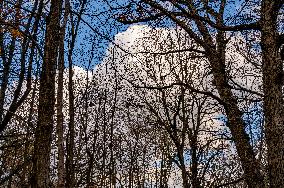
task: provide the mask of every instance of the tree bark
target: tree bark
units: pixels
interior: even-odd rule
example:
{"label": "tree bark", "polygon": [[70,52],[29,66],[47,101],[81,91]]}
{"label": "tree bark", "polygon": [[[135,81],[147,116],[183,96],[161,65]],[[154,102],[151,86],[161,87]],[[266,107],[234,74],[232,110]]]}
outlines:
{"label": "tree bark", "polygon": [[73,60],[69,59],[69,80],[68,84],[69,102],[69,118],[68,129],[69,127],[67,138],[67,148],[66,169],[67,172],[66,177],[66,187],[71,188],[73,188],[75,185],[75,177],[74,158],[74,152],[75,140],[74,142],[75,136],[75,122],[74,103],[73,83],[72,76],[73,78],[72,61]]}
{"label": "tree bark", "polygon": [[279,10],[283,3],[283,1],[280,2],[265,0],[262,1],[261,18],[261,39],[263,71],[263,80],[264,102],[265,124],[265,134],[268,152],[268,173],[270,185],[271,188],[276,188],[284,186],[284,125],[284,118],[283,114],[284,110],[283,93],[282,91],[283,83],[281,80],[283,79],[283,63],[280,56],[278,52],[277,43],[278,32],[277,31],[277,18]]}
{"label": "tree bark", "polygon": [[263,177],[260,172],[260,168],[254,154],[253,149],[249,142],[249,137],[245,131],[245,124],[242,118],[242,112],[239,110],[237,100],[233,95],[232,91],[228,86],[228,82],[226,81],[225,70],[225,59],[221,60],[220,61],[220,57],[224,57],[224,54],[220,54],[212,56],[210,61],[213,66],[214,82],[215,83],[221,99],[225,102],[225,106],[224,106],[228,120],[228,126],[232,134],[233,139],[235,143],[236,147],[244,172],[246,182],[249,188],[260,188],[264,187]]}
{"label": "tree bark", "polygon": [[75,27],[72,13],[70,17],[71,21],[71,25],[72,29],[71,36],[71,43],[69,44],[68,57],[68,61],[69,65],[68,69],[69,73],[68,84],[69,106],[68,113],[69,111],[69,117],[68,130],[66,146],[67,151],[66,164],[66,186],[67,188],[71,188],[75,187],[76,182],[75,181],[75,172],[74,161],[75,133],[75,115],[74,106],[73,77],[73,59],[72,61],[73,51],[75,46],[75,42],[77,35],[79,22],[78,20],[76,30]]}
{"label": "tree bark", "polygon": [[46,20],[46,34],[45,41],[44,56],[40,80],[39,100],[38,115],[38,119],[37,126],[35,132],[34,154],[33,157],[33,173],[31,183],[31,187],[36,188],[45,188],[50,187],[49,171],[50,163],[50,156],[52,136],[53,126],[54,107],[55,101],[55,76],[57,61],[58,46],[59,38],[58,34],[60,31],[60,27],[59,23],[60,17],[61,1],[51,0],[51,4],[50,11]]}
{"label": "tree bark", "polygon": [[63,82],[64,62],[64,33],[65,28],[61,28],[61,37],[59,46],[59,50],[58,71],[58,79],[57,98],[57,102],[56,106],[57,110],[57,125],[56,129],[57,133],[57,137],[58,157],[58,165],[57,163],[58,169],[58,178],[57,187],[64,187],[64,174],[65,170],[64,165],[64,131],[63,124],[64,120],[63,111]]}
{"label": "tree bark", "polygon": [[69,13],[69,0],[65,0],[65,6],[64,19],[63,23],[61,27],[60,36],[59,50],[58,65],[58,78],[57,99],[57,133],[58,141],[57,139],[58,155],[58,177],[57,188],[61,188],[65,187],[65,182],[64,151],[64,129],[63,122],[64,124],[63,107],[63,84],[64,76],[63,78],[64,68],[64,47],[65,47],[64,43],[66,27],[67,22]]}

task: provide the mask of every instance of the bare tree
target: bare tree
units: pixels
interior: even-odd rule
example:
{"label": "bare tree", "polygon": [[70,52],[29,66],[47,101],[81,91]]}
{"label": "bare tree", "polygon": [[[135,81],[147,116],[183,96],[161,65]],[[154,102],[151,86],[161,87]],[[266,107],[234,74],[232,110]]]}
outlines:
{"label": "bare tree", "polygon": [[[238,101],[232,92],[226,72],[226,65],[225,61],[226,47],[229,39],[225,36],[227,31],[259,30],[261,33],[262,61],[264,104],[266,139],[268,147],[268,159],[270,187],[278,187],[283,185],[283,178],[280,172],[283,172],[283,139],[282,135],[283,119],[281,115],[283,110],[282,91],[282,82],[278,81],[279,75],[281,75],[283,70],[279,52],[279,47],[277,44],[282,44],[277,28],[277,20],[281,9],[283,5],[283,1],[271,2],[267,0],[260,1],[260,19],[252,18],[252,22],[243,19],[240,24],[233,25],[227,25],[224,19],[226,8],[229,2],[222,0],[214,2],[204,1],[167,1],[173,7],[170,10],[159,1],[142,1],[131,4],[139,7],[139,11],[133,13],[132,17],[128,16],[120,17],[120,21],[126,23],[130,23],[154,20],[158,18],[166,17],[184,29],[189,35],[197,43],[203,47],[204,52],[210,63],[215,85],[225,108],[229,123],[229,127],[236,145],[245,175],[246,182],[249,187],[264,187],[263,175],[259,169],[259,164],[255,157],[255,154],[249,142],[249,139],[245,131],[245,124],[241,117],[243,113],[238,107]],[[214,28],[212,33],[210,28]],[[217,9],[213,8],[216,4]]]}
{"label": "bare tree", "polygon": [[52,137],[53,125],[53,121],[55,98],[55,76],[57,63],[58,51],[58,46],[60,37],[57,35],[60,31],[60,26],[59,24],[61,8],[62,4],[52,0],[51,2],[50,11],[47,17],[45,44],[44,52],[44,56],[40,78],[39,100],[38,115],[37,125],[35,133],[34,153],[33,158],[33,178],[31,183],[32,187],[49,187],[51,183],[49,177],[50,157]]}
{"label": "bare tree", "polygon": [[[15,1],[5,0],[0,3],[0,186],[9,187],[148,187],[281,187],[283,183],[283,130],[282,67],[284,50],[281,17],[283,10],[283,1],[254,0],[246,1],[240,5],[240,11],[231,11],[232,2],[224,0],[211,1],[203,0],[177,1],[142,0],[132,1],[45,1],[41,0],[29,1]],[[112,41],[112,36],[127,27],[115,21],[116,18],[124,24],[147,22],[147,25],[134,25],[119,34]],[[93,69],[94,63],[100,63]],[[234,15],[228,16],[230,10]]]}

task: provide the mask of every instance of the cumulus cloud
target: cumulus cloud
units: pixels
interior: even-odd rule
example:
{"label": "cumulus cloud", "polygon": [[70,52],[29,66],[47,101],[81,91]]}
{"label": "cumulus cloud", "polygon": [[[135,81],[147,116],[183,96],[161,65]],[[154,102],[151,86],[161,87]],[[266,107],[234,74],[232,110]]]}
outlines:
{"label": "cumulus cloud", "polygon": [[[190,85],[195,88],[204,91],[209,91],[218,96],[215,86],[212,83],[212,75],[210,72],[210,65],[206,58],[197,52],[186,51],[186,49],[194,48],[198,50],[204,50],[194,42],[182,29],[176,28],[153,28],[143,25],[135,25],[130,27],[126,31],[116,35],[114,43],[109,46],[107,54],[103,62],[95,68],[94,80],[100,89],[107,89],[111,94],[118,83],[119,89],[117,96],[117,104],[123,106],[131,102],[137,105],[132,111],[128,109],[126,113],[131,114],[131,118],[147,116],[154,112],[166,123],[172,123],[167,118],[168,115],[166,111],[168,106],[170,120],[174,118],[175,111],[177,108],[177,102],[181,94],[181,86],[175,86],[171,88],[167,88],[163,96],[159,90],[144,88],[144,86],[151,87],[163,87],[168,86],[174,83],[183,82]],[[239,85],[244,88],[258,91],[261,84],[261,78],[257,77],[260,73],[249,60],[240,50],[246,49],[244,45],[237,49],[235,44],[242,40],[241,36],[237,36],[228,43],[226,61],[228,75],[232,78],[231,84],[236,87],[234,94],[239,98],[243,97],[243,92],[237,89]],[[224,122],[216,119],[224,114],[212,99],[208,98],[205,103],[205,108],[198,138],[200,145],[205,145],[211,140],[225,133],[226,135],[230,137],[229,131]],[[217,140],[210,145],[213,151],[222,148],[228,159],[236,157],[236,152],[232,143],[227,141]],[[187,88],[184,94],[188,106],[186,114],[193,113],[193,118],[197,118],[197,106],[190,105],[194,97],[202,101],[204,96],[197,94],[192,94]],[[129,130],[129,125],[119,118],[115,120],[121,124],[123,132],[127,133]],[[184,124],[181,119],[182,114],[179,114],[177,120],[177,127],[181,129]],[[163,103],[163,98],[166,96],[167,108]],[[157,157],[152,161],[160,161]],[[137,109],[138,104],[142,107]],[[120,113],[124,113],[123,108]],[[189,127],[194,127],[191,123]],[[206,163],[206,156],[204,160]]]}
{"label": "cumulus cloud", "polygon": [[[108,51],[107,55],[102,63],[95,69],[96,79],[102,84],[108,82],[109,89],[113,88],[112,82],[114,73],[119,77],[119,81],[122,86],[122,96],[129,96],[131,92],[137,92],[137,89],[133,89],[133,86],[164,87],[178,82],[182,82],[189,84],[193,87],[202,91],[209,91],[218,96],[218,92],[212,84],[212,74],[210,74],[210,66],[206,58],[200,54],[191,52],[173,53],[167,53],[187,49],[194,47],[195,49],[202,50],[202,48],[195,44],[185,32],[180,29],[153,28],[143,25],[135,25],[128,28],[125,32],[119,33],[116,37],[114,43],[118,45],[110,45]],[[239,35],[231,40],[227,49],[227,70],[228,74],[231,79],[230,83],[235,87],[234,94],[241,99],[245,93],[240,91],[240,87],[250,90],[260,92],[261,81],[260,72],[249,60],[241,51],[245,46],[239,45],[241,49],[236,49],[236,44],[243,40]],[[149,101],[154,100],[154,91],[140,89],[142,90]],[[173,91],[172,97],[178,94]],[[192,58],[196,56],[201,56],[198,58]],[[255,97],[254,94],[251,98]]]}

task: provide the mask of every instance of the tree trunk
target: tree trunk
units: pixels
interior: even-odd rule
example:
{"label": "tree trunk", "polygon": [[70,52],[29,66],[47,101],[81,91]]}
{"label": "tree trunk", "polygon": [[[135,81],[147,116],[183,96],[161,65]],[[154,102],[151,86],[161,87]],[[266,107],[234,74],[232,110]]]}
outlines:
{"label": "tree trunk", "polygon": [[33,175],[31,183],[31,186],[35,188],[45,188],[50,187],[49,173],[50,161],[50,156],[52,136],[53,126],[53,121],[55,98],[55,76],[57,60],[57,53],[59,38],[58,34],[60,31],[60,27],[59,23],[60,17],[61,1],[51,0],[51,5],[49,14],[46,20],[46,36],[45,41],[44,56],[40,80],[39,100],[38,115],[38,120],[36,129],[35,134],[34,153],[33,158]]}
{"label": "tree trunk", "polygon": [[63,110],[63,83],[64,77],[63,79],[64,67],[64,43],[66,26],[68,18],[69,12],[69,1],[65,0],[65,4],[64,21],[61,27],[60,36],[59,50],[58,67],[58,72],[59,70],[58,77],[57,100],[57,136],[58,138],[57,142],[58,150],[58,177],[57,188],[61,188],[65,187],[65,177],[64,156],[64,129],[63,125],[64,121]]}
{"label": "tree trunk", "polygon": [[228,84],[225,77],[225,70],[226,69],[222,70],[225,65],[224,61],[220,63],[219,57],[221,56],[216,55],[215,60],[211,60],[213,67],[214,80],[221,99],[225,102],[225,106],[224,106],[228,120],[228,126],[231,132],[234,141],[236,146],[237,152],[241,162],[245,177],[246,182],[249,188],[260,188],[264,187],[263,177],[260,172],[259,164],[256,159],[254,154],[253,149],[249,142],[249,137],[245,131],[245,124],[242,118],[242,112],[239,110],[237,100],[234,96],[230,88],[228,88]]}
{"label": "tree trunk", "polygon": [[191,155],[192,159],[191,172],[191,176],[192,188],[200,188],[200,181],[198,175],[198,149],[197,130],[195,130],[194,133],[193,137],[191,141],[191,149],[192,153]]}
{"label": "tree trunk", "polygon": [[57,186],[58,188],[63,187],[64,187],[64,174],[65,170],[64,165],[64,131],[63,124],[64,120],[63,111],[63,82],[64,62],[64,37],[65,31],[64,33],[65,28],[61,28],[61,37],[59,47],[58,72],[59,70],[58,77],[57,100],[57,106],[56,104],[57,110],[57,125],[56,129],[57,133],[57,137],[58,157],[58,179]]}
{"label": "tree trunk", "polygon": [[264,0],[262,1],[261,20],[262,25],[261,32],[261,39],[263,71],[263,84],[264,96],[265,130],[266,141],[268,150],[268,174],[271,188],[283,187],[284,183],[284,120],[283,111],[284,113],[283,104],[284,106],[283,99],[282,87],[283,71],[283,63],[278,52],[277,45],[277,15],[279,11],[278,2],[274,1]]}
{"label": "tree trunk", "polygon": [[5,126],[2,122],[4,115],[4,107],[6,92],[8,85],[9,78],[11,65],[13,59],[15,47],[16,40],[17,39],[13,38],[12,39],[9,50],[9,55],[7,60],[7,58],[4,51],[4,33],[0,32],[0,48],[2,52],[0,52],[1,58],[2,56],[3,66],[3,70],[1,82],[0,97],[0,133],[4,132]]}
{"label": "tree trunk", "polygon": [[68,129],[67,144],[67,149],[66,168],[67,173],[66,176],[66,187],[71,188],[73,188],[75,185],[75,178],[74,159],[74,148],[75,142],[74,144],[75,132],[75,122],[74,103],[73,83],[72,76],[73,78],[72,61],[69,60],[69,80],[68,84],[69,102],[69,122],[68,126],[69,130]]}
{"label": "tree trunk", "polygon": [[217,39],[217,50],[211,50],[208,56],[212,67],[212,71],[214,76],[213,82],[217,89],[221,99],[224,103],[224,106],[228,120],[228,126],[231,132],[234,141],[236,146],[237,152],[241,162],[245,177],[246,182],[249,188],[260,188],[264,187],[264,183],[262,173],[261,175],[259,164],[256,159],[253,149],[249,141],[249,137],[245,131],[245,124],[242,118],[242,113],[238,107],[238,103],[236,98],[233,94],[229,86],[227,77],[226,73],[225,54],[226,44],[224,40],[224,32],[219,31]]}

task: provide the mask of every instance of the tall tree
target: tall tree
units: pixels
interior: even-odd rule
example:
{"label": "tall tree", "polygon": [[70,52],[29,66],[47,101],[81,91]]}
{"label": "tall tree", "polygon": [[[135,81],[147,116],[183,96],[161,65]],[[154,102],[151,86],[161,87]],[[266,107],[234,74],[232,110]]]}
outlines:
{"label": "tall tree", "polygon": [[284,44],[284,40],[281,41],[281,34],[280,36],[277,29],[279,24],[278,21],[279,12],[284,3],[284,0],[276,1],[262,0],[261,5],[261,11],[260,26],[261,36],[262,58],[263,83],[264,101],[265,123],[265,133],[268,150],[268,171],[270,186],[272,188],[276,188],[284,185],[284,136],[284,118],[283,114],[284,112],[283,89],[283,60],[281,60],[280,51],[279,47]]}
{"label": "tall tree", "polygon": [[[134,23],[154,20],[158,18],[166,17],[184,29],[195,42],[204,48],[204,53],[209,61],[214,78],[213,83],[218,91],[228,119],[228,126],[232,134],[242,165],[246,182],[249,187],[264,187],[264,182],[263,173],[260,171],[259,164],[249,140],[249,136],[245,132],[246,125],[242,118],[243,113],[238,106],[238,99],[233,93],[231,85],[228,77],[225,59],[226,51],[226,47],[229,40],[226,36],[226,31],[261,30],[261,41],[263,64],[262,63],[264,103],[266,139],[268,150],[269,179],[271,187],[278,187],[284,184],[283,171],[284,171],[283,148],[283,118],[282,114],[283,110],[283,99],[282,83],[283,67],[277,45],[277,41],[279,35],[277,29],[279,12],[283,5],[283,1],[277,1],[261,0],[261,7],[260,20],[249,24],[244,18],[240,25],[227,26],[224,18],[226,17],[225,12],[229,2],[225,0],[220,0],[212,2],[203,0],[199,1],[166,1],[172,5],[170,9],[164,5],[163,1],[147,0],[142,0],[132,4],[138,12],[132,12],[132,15],[120,16],[120,21],[124,23]],[[211,31],[214,27],[214,32]]]}
{"label": "tall tree", "polygon": [[[4,20],[0,20],[4,27],[5,25],[9,28],[11,35],[11,40],[8,44],[9,48],[9,53],[6,52],[5,40],[1,38],[4,37],[3,28],[0,33],[0,40],[2,52],[0,53],[3,61],[3,75],[1,79],[0,104],[0,133],[4,131],[10,121],[17,110],[23,103],[27,98],[31,90],[32,80],[32,74],[33,64],[36,48],[38,47],[37,40],[39,28],[39,24],[41,19],[41,14],[44,6],[44,2],[36,0],[33,4],[31,12],[36,13],[29,16],[24,15],[22,8],[24,2],[20,1],[16,3],[6,2],[6,3],[14,6],[15,10],[14,21]],[[12,67],[13,58],[16,58],[16,53],[14,53],[17,48],[17,42],[18,38],[24,38],[21,42],[20,60],[20,73],[18,79],[17,86],[13,93],[13,99],[8,109],[4,111],[5,100],[11,96],[6,96],[9,79],[12,79],[11,73],[13,72]],[[28,17],[26,24],[22,20],[24,16]],[[30,50],[27,68],[26,64],[29,48]],[[8,12],[13,8],[6,5],[8,7],[5,7]],[[24,26],[24,30],[20,28]],[[21,91],[23,93],[21,96]],[[26,84],[23,83],[26,81]]]}
{"label": "tall tree", "polygon": [[55,78],[57,62],[58,54],[58,47],[60,36],[57,34],[60,33],[60,15],[61,11],[62,1],[51,0],[50,5],[50,10],[46,19],[46,31],[44,53],[44,57],[40,77],[39,103],[38,110],[38,119],[35,134],[34,152],[33,159],[33,175],[31,183],[32,187],[37,188],[51,187],[50,186],[49,170],[50,164],[50,156],[52,137],[53,126],[54,122],[53,121],[55,98]]}
{"label": "tall tree", "polygon": [[64,47],[65,47],[64,43],[65,41],[66,27],[70,10],[69,11],[70,5],[69,0],[65,0],[65,10],[64,14],[63,23],[60,30],[59,52],[58,63],[58,77],[57,98],[56,108],[57,106],[57,126],[56,128],[57,132],[57,136],[58,158],[58,178],[57,187],[60,188],[65,187],[65,177],[64,156],[65,155],[64,148],[64,126],[63,103],[64,77],[64,59],[65,51]]}
{"label": "tall tree", "polygon": [[[70,23],[71,27],[69,44],[68,49],[68,65],[69,63],[68,71],[69,73],[68,80],[69,110],[68,108],[69,117],[68,130],[66,146],[67,151],[66,164],[66,187],[75,187],[76,183],[75,176],[75,161],[74,163],[75,137],[75,98],[73,88],[74,90],[73,75],[74,75],[73,70],[73,54],[75,46],[75,43],[77,38],[82,15],[84,11],[87,1],[88,0],[83,0],[80,6],[81,6],[80,9],[77,20],[75,21],[73,12],[70,12]],[[68,6],[71,10],[70,6],[70,3],[68,3]]]}

